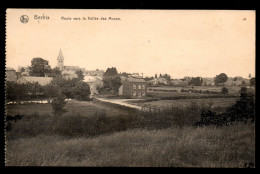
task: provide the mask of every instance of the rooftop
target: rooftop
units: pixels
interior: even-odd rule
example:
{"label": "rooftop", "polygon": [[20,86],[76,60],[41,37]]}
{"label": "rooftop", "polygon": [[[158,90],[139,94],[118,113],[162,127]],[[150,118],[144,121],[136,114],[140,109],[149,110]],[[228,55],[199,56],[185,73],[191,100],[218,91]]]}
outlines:
{"label": "rooftop", "polygon": [[128,81],[131,82],[145,82],[143,83],[147,82],[143,79],[133,78],[128,78]]}
{"label": "rooftop", "polygon": [[12,68],[8,67],[7,66],[5,70],[8,71],[16,71]]}

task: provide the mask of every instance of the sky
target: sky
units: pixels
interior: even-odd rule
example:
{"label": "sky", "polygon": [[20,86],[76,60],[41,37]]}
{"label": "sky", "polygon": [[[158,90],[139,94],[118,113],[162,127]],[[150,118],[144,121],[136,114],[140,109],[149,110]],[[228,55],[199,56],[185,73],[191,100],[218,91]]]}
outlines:
{"label": "sky", "polygon": [[[65,66],[79,66],[88,70],[93,70],[98,69],[105,70],[110,67],[116,67],[118,72],[141,73],[145,76],[153,76],[156,74],[169,74],[173,78],[182,78],[186,76],[214,77],[218,74],[225,73],[230,77],[241,76],[247,79],[250,72],[253,77],[255,74],[255,11],[223,10],[87,10],[23,9],[7,9],[6,24],[6,67],[11,67],[17,70],[18,66],[30,66],[32,58],[39,57],[49,61],[49,65],[53,68],[57,65],[57,57],[61,48],[65,61]],[[27,15],[29,19],[28,23],[23,23],[19,20],[22,15]],[[39,19],[39,16],[48,16],[49,19]],[[121,20],[109,20],[109,17],[114,18],[118,18]],[[62,20],[62,17],[66,18],[70,17],[71,20]],[[100,19],[96,20],[87,20],[94,17]],[[101,21],[101,17],[108,19]],[[80,20],[73,20],[75,18],[80,18]]]}

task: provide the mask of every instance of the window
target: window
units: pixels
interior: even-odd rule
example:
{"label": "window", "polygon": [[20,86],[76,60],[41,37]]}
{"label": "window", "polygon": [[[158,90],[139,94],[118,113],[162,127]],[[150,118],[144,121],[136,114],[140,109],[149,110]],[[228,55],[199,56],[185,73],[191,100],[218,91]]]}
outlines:
{"label": "window", "polygon": [[138,85],[138,89],[141,89],[141,85]]}
{"label": "window", "polygon": [[145,93],[146,92],[142,91],[142,96],[145,96]]}
{"label": "window", "polygon": [[142,89],[145,89],[145,85],[142,85]]}
{"label": "window", "polygon": [[133,96],[136,96],[136,91],[133,91]]}
{"label": "window", "polygon": [[136,85],[133,85],[133,89],[136,89]]}

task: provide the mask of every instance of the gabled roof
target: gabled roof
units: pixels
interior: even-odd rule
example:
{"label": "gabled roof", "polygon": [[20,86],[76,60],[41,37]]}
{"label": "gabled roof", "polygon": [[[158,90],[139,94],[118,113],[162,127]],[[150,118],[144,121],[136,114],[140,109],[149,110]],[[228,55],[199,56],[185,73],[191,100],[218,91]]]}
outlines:
{"label": "gabled roof", "polygon": [[141,82],[145,83],[147,82],[143,79],[133,78],[131,78],[126,79],[130,82]]}

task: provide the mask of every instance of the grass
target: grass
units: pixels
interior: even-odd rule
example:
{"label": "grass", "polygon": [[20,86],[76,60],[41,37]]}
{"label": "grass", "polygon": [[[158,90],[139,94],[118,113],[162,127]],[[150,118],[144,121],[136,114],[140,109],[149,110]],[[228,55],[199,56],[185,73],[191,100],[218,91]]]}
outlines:
{"label": "grass", "polygon": [[227,127],[201,127],[197,128],[193,127],[185,127],[181,128],[175,127],[171,127],[166,129],[156,130],[134,129],[107,135],[102,135],[97,137],[91,138],[82,137],[78,138],[67,138],[60,136],[55,136],[39,135],[35,137],[21,138],[7,141],[6,158],[6,165],[9,166],[121,166],[166,167],[170,166],[175,167],[244,167],[245,163],[255,162],[255,137],[253,124],[242,124],[238,123]]}
{"label": "grass", "polygon": [[131,101],[131,103],[141,106],[149,106],[153,108],[162,108],[162,109],[173,106],[178,106],[176,105],[182,106],[186,106],[190,105],[191,102],[195,102],[199,105],[210,103],[213,103],[213,107],[225,107],[225,108],[234,104],[238,98],[211,98],[209,99],[187,99],[169,100],[165,100],[147,101],[142,101],[134,102],[136,101]]}
{"label": "grass", "polygon": [[[101,105],[103,104],[94,103],[91,101],[84,101],[70,100],[72,101],[68,101],[65,107],[66,108],[68,112],[67,111],[64,115],[66,116],[71,115],[81,115],[87,117],[91,116],[98,112],[99,113],[105,112],[109,113],[106,115],[110,116],[113,116],[118,114],[119,113],[127,113],[123,110],[117,109],[112,107]],[[6,111],[7,115],[13,116],[18,114],[27,116],[30,115],[37,113],[39,115],[52,115],[52,108],[51,104],[25,104],[21,105],[19,104],[17,105],[6,105]]]}
{"label": "grass", "polygon": [[[180,89],[188,90],[193,88],[191,86],[179,87],[166,86],[162,86],[160,87],[148,87],[148,91],[151,91],[155,89],[156,90],[163,90],[161,91],[167,90],[171,91],[172,89],[172,91],[176,90],[180,92],[182,90]],[[222,86],[194,86],[193,89],[196,90],[206,91],[209,90],[207,91],[217,92],[221,92],[221,90]],[[241,89],[241,86],[226,86],[231,94],[238,94],[240,89]]]}
{"label": "grass", "polygon": [[[255,125],[252,123],[237,123],[227,126],[219,126],[195,127],[194,123],[199,121],[201,107],[194,102],[187,106],[179,107],[178,106],[167,109],[144,113],[139,111],[132,112],[99,103],[89,102],[70,101],[66,106],[68,112],[64,115],[59,117],[55,117],[51,115],[50,105],[46,104],[20,105],[8,105],[8,114],[18,112],[25,116],[20,120],[16,122],[12,122],[12,130],[6,134],[6,166],[121,166],[166,167],[170,166],[177,167],[242,167],[246,164],[255,162]],[[36,111],[39,114],[31,114]],[[219,99],[219,103],[224,102]]]}

